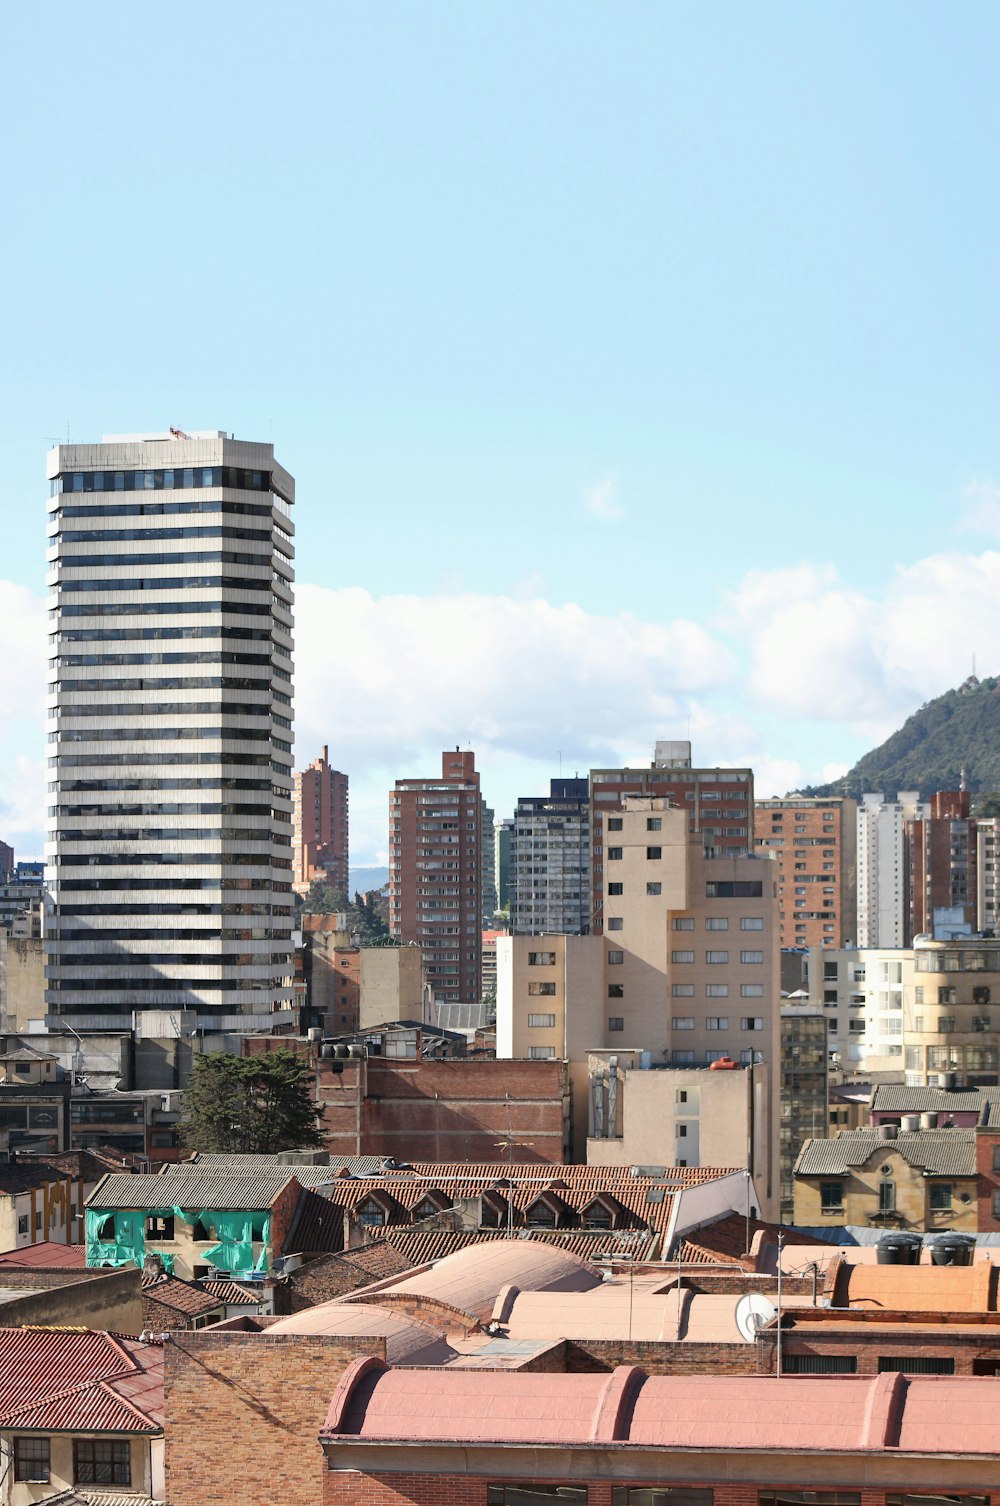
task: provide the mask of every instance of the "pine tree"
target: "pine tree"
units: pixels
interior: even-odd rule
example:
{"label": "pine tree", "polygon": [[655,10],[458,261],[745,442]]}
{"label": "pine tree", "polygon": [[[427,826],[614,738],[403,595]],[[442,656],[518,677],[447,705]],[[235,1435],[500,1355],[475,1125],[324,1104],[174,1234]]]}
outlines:
{"label": "pine tree", "polygon": [[181,1132],[185,1144],[197,1151],[236,1154],[272,1154],[283,1150],[320,1148],[323,1142],[318,1123],[323,1111],[313,1103],[308,1065],[293,1053],[284,1049],[243,1058],[214,1052],[196,1058],[185,1101]]}

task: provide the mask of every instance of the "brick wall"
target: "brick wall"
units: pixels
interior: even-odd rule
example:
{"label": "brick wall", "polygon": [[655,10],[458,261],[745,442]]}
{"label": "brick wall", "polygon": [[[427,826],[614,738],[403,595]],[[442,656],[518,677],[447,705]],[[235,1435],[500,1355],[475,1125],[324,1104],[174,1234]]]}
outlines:
{"label": "brick wall", "polygon": [[323,1499],[324,1461],[318,1439],[337,1380],[351,1360],[370,1353],[385,1358],[384,1341],[366,1336],[347,1338],[260,1333],[249,1343],[241,1332],[179,1332],[165,1349],[166,1495],[172,1506],[231,1506],[233,1499],[249,1493],[256,1506],[319,1506]]}
{"label": "brick wall", "polygon": [[301,1184],[292,1176],[289,1183],[277,1196],[270,1209],[270,1246],[272,1263],[275,1255],[282,1253],[302,1192]]}
{"label": "brick wall", "polygon": [[[953,1360],[955,1375],[991,1373],[993,1365],[1000,1365],[1000,1328],[992,1329],[973,1322],[966,1333],[954,1331],[936,1338],[927,1326],[909,1332],[900,1325],[898,1331],[884,1330],[878,1334],[866,1333],[862,1324],[852,1325],[851,1331],[826,1335],[814,1334],[798,1337],[793,1330],[783,1334],[782,1355],[857,1356],[857,1374],[872,1375],[879,1373],[879,1357],[949,1358]],[[773,1330],[759,1333],[756,1347],[760,1356],[759,1373],[772,1374],[776,1366],[776,1344]]]}
{"label": "brick wall", "polygon": [[[488,1480],[453,1474],[447,1475],[395,1473],[371,1474],[349,1471],[329,1471],[325,1478],[324,1506],[486,1506]],[[766,1488],[766,1482],[751,1484],[717,1481],[706,1478],[700,1484],[714,1487],[714,1506],[757,1506],[759,1490]],[[612,1482],[592,1480],[572,1482],[588,1487],[588,1506],[612,1506]],[[885,1506],[885,1489],[860,1488],[860,1506]],[[803,1479],[798,1488],[813,1489],[824,1484],[821,1469]],[[540,1477],[533,1481],[521,1478],[516,1483],[566,1483],[564,1479],[551,1481]],[[670,1482],[664,1479],[631,1483],[662,1486]]]}
{"label": "brick wall", "polygon": [[562,1062],[465,1059],[408,1061],[369,1057],[365,1063],[344,1060],[342,1073],[334,1073],[325,1059],[318,1063],[318,1100],[324,1107],[323,1129],[325,1146],[334,1156],[357,1154],[357,1072],[362,1071],[361,1154],[387,1155],[406,1160],[495,1162],[498,1141],[511,1135],[515,1163],[561,1163],[564,1159],[564,1095],[569,1091]]}
{"label": "brick wall", "polygon": [[1000,1169],[994,1170],[994,1149],[1000,1146],[1000,1130],[981,1130],[976,1133],[977,1197],[977,1227],[980,1232],[1000,1230],[1000,1218],[995,1215],[993,1208],[994,1193],[1000,1193]]}
{"label": "brick wall", "polygon": [[618,1365],[638,1365],[650,1375],[693,1374],[754,1375],[759,1374],[756,1347],[748,1344],[726,1343],[711,1344],[691,1341],[665,1342],[587,1339],[566,1341],[566,1372],[612,1371]]}

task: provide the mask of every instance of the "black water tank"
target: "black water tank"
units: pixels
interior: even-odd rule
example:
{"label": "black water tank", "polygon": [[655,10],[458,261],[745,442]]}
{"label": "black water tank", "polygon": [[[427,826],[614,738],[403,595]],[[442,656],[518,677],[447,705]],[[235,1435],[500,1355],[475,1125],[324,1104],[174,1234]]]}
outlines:
{"label": "black water tank", "polygon": [[932,1263],[936,1265],[969,1265],[973,1263],[976,1244],[974,1236],[953,1232],[948,1232],[930,1236],[926,1242],[931,1251]]}
{"label": "black water tank", "polygon": [[897,1231],[881,1235],[877,1245],[877,1262],[881,1264],[902,1265],[915,1265],[919,1263],[922,1241],[919,1235],[903,1231]]}

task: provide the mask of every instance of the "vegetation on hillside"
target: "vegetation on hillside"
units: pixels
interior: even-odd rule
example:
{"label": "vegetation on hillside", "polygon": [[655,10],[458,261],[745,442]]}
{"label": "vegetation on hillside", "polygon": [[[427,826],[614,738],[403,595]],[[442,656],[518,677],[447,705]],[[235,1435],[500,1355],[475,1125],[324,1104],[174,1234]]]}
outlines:
{"label": "vegetation on hillside", "polygon": [[981,813],[989,792],[1000,791],[1000,679],[970,677],[964,684],[925,704],[879,747],[864,755],[844,777],[829,784],[802,790],[802,794],[860,796],[866,792],[881,792],[893,799],[899,790],[918,790],[925,799],[938,790],[959,789],[962,768],[966,769],[969,790],[981,792],[984,799],[976,804]]}

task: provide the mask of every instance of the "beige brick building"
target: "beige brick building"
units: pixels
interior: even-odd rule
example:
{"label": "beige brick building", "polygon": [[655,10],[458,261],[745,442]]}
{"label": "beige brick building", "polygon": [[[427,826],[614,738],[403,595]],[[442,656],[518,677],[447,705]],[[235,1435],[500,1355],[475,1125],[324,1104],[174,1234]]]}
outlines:
{"label": "beige brick building", "polygon": [[857,806],[854,800],[840,797],[813,798],[796,794],[783,798],[755,802],[755,845],[775,858],[778,868],[782,948],[807,947],[841,948],[852,943],[857,933]]}

